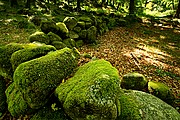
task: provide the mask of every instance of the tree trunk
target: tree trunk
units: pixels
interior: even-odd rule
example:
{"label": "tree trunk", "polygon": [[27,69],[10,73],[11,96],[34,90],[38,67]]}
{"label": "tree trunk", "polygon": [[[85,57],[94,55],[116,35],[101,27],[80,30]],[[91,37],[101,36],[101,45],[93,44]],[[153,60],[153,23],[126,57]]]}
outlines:
{"label": "tree trunk", "polygon": [[178,7],[176,11],[175,17],[178,18],[180,18],[180,0],[179,0]]}
{"label": "tree trunk", "polygon": [[13,7],[18,6],[18,4],[17,0],[9,0],[10,2],[10,6]]}
{"label": "tree trunk", "polygon": [[27,0],[26,3],[26,8],[29,8],[29,10],[31,6],[30,5],[30,0]]}
{"label": "tree trunk", "polygon": [[135,8],[135,0],[130,0],[129,7],[129,13],[130,15],[134,14]]}
{"label": "tree trunk", "polygon": [[80,5],[80,0],[77,0],[77,11],[80,11],[81,10]]}

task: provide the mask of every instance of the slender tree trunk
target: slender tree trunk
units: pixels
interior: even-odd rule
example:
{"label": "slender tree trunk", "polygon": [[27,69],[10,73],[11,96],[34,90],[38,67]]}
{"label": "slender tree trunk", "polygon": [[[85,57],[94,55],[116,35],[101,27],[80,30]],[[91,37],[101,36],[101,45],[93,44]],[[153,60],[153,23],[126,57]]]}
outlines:
{"label": "slender tree trunk", "polygon": [[80,0],[77,0],[77,11],[80,11],[81,10],[80,5]]}
{"label": "slender tree trunk", "polygon": [[178,7],[176,11],[175,17],[178,18],[180,18],[180,0],[179,0]]}
{"label": "slender tree trunk", "polygon": [[129,14],[131,14],[129,15],[134,14],[135,8],[135,0],[130,0],[129,7]]}

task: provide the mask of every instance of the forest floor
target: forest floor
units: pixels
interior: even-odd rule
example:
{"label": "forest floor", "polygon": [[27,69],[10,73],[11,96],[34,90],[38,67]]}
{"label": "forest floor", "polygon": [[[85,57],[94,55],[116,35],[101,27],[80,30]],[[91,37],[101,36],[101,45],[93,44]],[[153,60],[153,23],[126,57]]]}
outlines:
{"label": "forest floor", "polygon": [[[137,72],[145,75],[148,80],[151,81],[161,82],[165,84],[171,88],[173,92],[177,99],[175,107],[178,109],[180,108],[180,25],[172,28],[172,24],[165,24],[167,25],[157,24],[138,23],[128,27],[118,27],[105,33],[104,35],[98,37],[99,44],[96,46],[83,46],[80,50],[81,54],[86,53],[90,54],[93,58],[97,58],[104,59],[110,62],[113,66],[117,68],[121,77],[126,74],[132,72]],[[89,61],[89,58],[82,58],[80,63],[85,63]]]}
{"label": "forest floor", "polygon": [[[118,27],[111,30],[107,32],[103,35],[97,37],[98,45],[86,45],[79,49],[80,53],[86,53],[90,54],[93,58],[97,58],[104,59],[108,61],[115,67],[119,70],[120,77],[128,73],[133,72],[137,72],[141,73],[146,76],[149,81],[158,81],[163,83],[167,85],[172,89],[173,93],[177,98],[175,107],[179,110],[180,108],[180,41],[180,25],[176,25],[174,26],[170,23],[165,24],[157,23],[152,24],[148,23],[138,23],[125,27]],[[17,22],[15,19],[11,19],[11,15],[9,15],[4,18],[0,17],[0,46],[5,45],[12,42],[21,43],[29,43],[28,39],[29,35],[33,33],[35,30],[27,29],[17,29]],[[81,58],[79,62],[80,65],[85,64],[92,59],[86,58]]]}

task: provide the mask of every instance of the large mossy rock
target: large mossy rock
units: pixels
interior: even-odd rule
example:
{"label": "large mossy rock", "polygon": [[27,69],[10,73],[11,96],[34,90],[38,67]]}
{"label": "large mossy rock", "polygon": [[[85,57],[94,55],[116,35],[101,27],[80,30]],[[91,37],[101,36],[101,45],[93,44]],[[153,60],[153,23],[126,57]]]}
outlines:
{"label": "large mossy rock", "polygon": [[25,100],[32,109],[37,109],[41,107],[46,104],[53,91],[61,82],[61,81],[73,72],[73,69],[77,67],[77,58],[79,58],[79,53],[75,50],[74,50],[67,48],[63,48],[65,49],[58,50],[54,52],[52,52],[42,57],[28,61],[23,63],[18,66],[14,73],[13,79],[16,85],[20,90]]}
{"label": "large mossy rock", "polygon": [[[6,84],[4,79],[0,74],[0,114],[3,113],[5,111],[6,105],[6,94],[5,96]],[[2,115],[0,115],[0,116],[1,116]]]}
{"label": "large mossy rock", "polygon": [[40,32],[38,31],[34,33],[29,36],[29,41],[32,42],[36,41],[42,43],[49,44],[50,42],[50,40],[48,36],[43,32]]}
{"label": "large mossy rock", "polygon": [[4,77],[9,77],[7,78],[12,79],[13,72],[12,67],[10,60],[12,54],[17,51],[23,49],[24,47],[22,44],[12,43],[10,44],[9,44],[5,46],[0,47],[0,69],[1,69],[0,71],[2,71]]}
{"label": "large mossy rock", "polygon": [[62,49],[66,47],[67,47],[65,43],[59,41],[55,41],[51,43],[53,44],[52,45],[58,50]]}
{"label": "large mossy rock", "polygon": [[59,28],[58,35],[62,37],[63,38],[67,37],[67,36],[69,32],[69,31],[65,23],[61,22],[59,22],[55,24],[59,27],[57,28]]}
{"label": "large mossy rock", "polygon": [[50,32],[46,35],[49,37],[50,43],[50,44],[55,41],[58,41],[62,42],[62,38],[56,34],[52,32]]}
{"label": "large mossy rock", "polygon": [[117,112],[116,99],[120,89],[120,80],[117,69],[116,69],[108,62],[104,60],[95,60],[97,61],[92,61],[80,67],[73,77],[68,80],[64,83],[62,83],[56,88],[55,93],[59,100],[62,104],[65,111],[72,119],[81,120],[81,119],[86,120],[115,120],[117,116]]}
{"label": "large mossy rock", "polygon": [[30,120],[70,120],[66,115],[62,109],[56,106],[54,107],[56,108],[52,108],[53,105],[56,105],[56,103],[55,103],[50,106],[46,106],[39,110]]}
{"label": "large mossy rock", "polygon": [[22,63],[36,58],[41,57],[45,55],[49,52],[51,51],[55,51],[56,49],[55,47],[48,45],[39,44],[39,45],[27,48],[17,51],[13,53],[10,60],[12,65],[13,70],[14,72],[16,68]]}
{"label": "large mossy rock", "polygon": [[150,94],[139,91],[132,90],[126,91],[128,90],[124,90],[124,94],[121,94],[119,98],[119,104],[121,108],[121,112],[120,116],[118,116],[117,120],[179,120],[180,118],[180,114],[171,106],[164,102],[158,98]]}
{"label": "large mossy rock", "polygon": [[137,73],[129,73],[125,75],[124,75],[121,82],[121,87],[126,89],[141,90],[142,90],[146,87],[147,87],[148,80],[147,82],[146,78],[141,74]]}
{"label": "large mossy rock", "polygon": [[167,103],[172,105],[173,103],[174,97],[172,93],[172,92],[168,86],[162,83],[158,82],[154,82],[150,81],[149,83],[148,81],[148,89],[149,93],[150,93],[164,101],[167,102]]}
{"label": "large mossy rock", "polygon": [[77,24],[77,19],[74,17],[66,17],[63,22],[64,22],[69,30],[72,30]]}
{"label": "large mossy rock", "polygon": [[87,28],[87,40],[85,42],[89,44],[94,43],[95,43],[97,34],[97,28],[95,26],[91,26],[88,30]]}
{"label": "large mossy rock", "polygon": [[63,43],[69,48],[71,48],[76,47],[76,43],[74,39],[69,38],[64,40],[63,39]]}
{"label": "large mossy rock", "polygon": [[8,110],[11,114],[11,115],[15,117],[19,117],[20,115],[24,115],[32,112],[33,110],[29,107],[27,102],[24,100],[23,95],[20,91],[18,87],[14,84],[14,81],[6,90],[7,102],[8,106]]}
{"label": "large mossy rock", "polygon": [[55,22],[51,21],[42,21],[40,28],[41,28],[42,32],[45,32],[43,33],[48,34],[50,32],[57,33],[59,29],[59,28],[56,24]]}

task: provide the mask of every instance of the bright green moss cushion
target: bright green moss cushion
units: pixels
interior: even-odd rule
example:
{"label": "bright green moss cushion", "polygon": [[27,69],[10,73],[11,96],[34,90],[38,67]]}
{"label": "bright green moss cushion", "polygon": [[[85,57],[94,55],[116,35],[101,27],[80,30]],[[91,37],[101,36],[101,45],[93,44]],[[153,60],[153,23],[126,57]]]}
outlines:
{"label": "bright green moss cushion", "polygon": [[59,101],[62,103],[65,111],[72,119],[95,120],[115,120],[117,116],[117,110],[116,101],[117,95],[119,92],[120,81],[119,77],[118,72],[110,63],[104,60],[95,60],[97,61],[92,61],[80,67],[73,77],[68,80],[64,83],[60,84],[57,88],[55,92],[56,96],[58,96]]}
{"label": "bright green moss cushion", "polygon": [[37,58],[45,55],[49,52],[51,51],[55,51],[57,49],[54,47],[49,45],[45,45],[41,44],[41,45],[34,47],[32,47],[20,50],[13,53],[10,60],[12,65],[13,70],[15,70],[21,63]]}
{"label": "bright green moss cushion", "polygon": [[25,62],[19,65],[15,71],[13,76],[14,80],[15,83],[22,93],[29,106],[34,109],[37,109],[43,106],[47,101],[53,92],[54,89],[58,86],[61,81],[73,72],[73,69],[77,67],[77,63],[78,54],[73,51],[74,50],[67,48],[66,48],[53,52],[50,53],[45,56]]}

